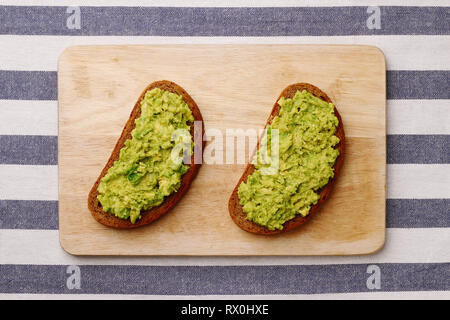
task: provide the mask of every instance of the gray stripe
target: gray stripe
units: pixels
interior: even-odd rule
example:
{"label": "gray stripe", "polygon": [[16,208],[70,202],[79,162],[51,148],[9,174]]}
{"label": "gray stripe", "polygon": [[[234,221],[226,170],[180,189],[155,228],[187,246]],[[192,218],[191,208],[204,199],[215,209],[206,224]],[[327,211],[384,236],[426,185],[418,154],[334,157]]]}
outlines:
{"label": "gray stripe", "polygon": [[387,99],[450,99],[450,71],[387,71]]}
{"label": "gray stripe", "polygon": [[35,165],[57,165],[57,136],[32,136],[0,135],[0,164],[12,164]]}
{"label": "gray stripe", "polygon": [[9,200],[0,200],[0,229],[47,229],[54,230],[58,229],[58,201],[31,201]]}
{"label": "gray stripe", "polygon": [[387,219],[386,224],[388,228],[450,228],[450,199],[387,199],[386,205]]}
{"label": "gray stripe", "polygon": [[57,76],[56,72],[40,71],[12,71],[0,70],[0,99],[34,100],[57,100]]}
{"label": "gray stripe", "polygon": [[[450,99],[450,89],[449,85],[450,75],[450,71],[387,71],[387,99]],[[10,71],[0,70],[0,99],[37,100],[57,100],[57,73],[54,71]]]}
{"label": "gray stripe", "polygon": [[[244,295],[259,294],[306,294],[360,292],[372,291],[367,288],[366,282],[369,276],[366,264],[338,265],[273,266],[128,266],[86,265],[80,266],[81,289],[67,290],[66,282],[69,275],[66,272],[66,266],[48,265],[0,265],[0,292],[9,293],[53,293],[118,294],[177,295],[213,295],[236,294]],[[377,264],[381,270],[381,289],[373,291],[407,291],[450,290],[450,264],[439,263],[419,264],[394,264]]]}
{"label": "gray stripe", "polygon": [[[450,227],[450,219],[449,215],[450,199],[387,199],[386,204],[386,213],[387,217],[386,226],[389,228],[443,228]],[[0,229],[33,229],[54,230],[58,229],[58,201],[28,201],[6,200],[0,200]]]}
{"label": "gray stripe", "polygon": [[399,164],[413,163],[424,164],[437,164],[450,163],[450,135],[387,135],[387,163],[392,164],[396,163]]}
{"label": "gray stripe", "polygon": [[55,35],[86,35],[157,36],[318,36],[392,34],[432,35],[439,34],[449,34],[447,7],[405,7],[393,6],[381,7],[381,29],[369,29],[366,25],[366,20],[374,13],[367,13],[367,6],[348,7],[252,8],[193,8],[141,7],[81,7],[81,29],[70,29],[66,28],[66,20],[72,13],[66,13],[66,7],[48,7],[2,6],[0,10],[0,34]]}
{"label": "gray stripe", "polygon": [[[449,151],[450,139],[450,135],[387,135],[387,163],[392,164],[404,164],[408,163],[427,164],[435,164],[450,163],[450,155]],[[57,136],[4,136],[0,135],[0,164],[48,165],[57,165]]]}

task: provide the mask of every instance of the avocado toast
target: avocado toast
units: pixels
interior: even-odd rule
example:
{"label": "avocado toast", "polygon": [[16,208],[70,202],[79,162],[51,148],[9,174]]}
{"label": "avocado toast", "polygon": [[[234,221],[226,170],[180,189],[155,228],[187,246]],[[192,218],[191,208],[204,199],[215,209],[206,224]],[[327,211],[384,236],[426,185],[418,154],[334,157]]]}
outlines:
{"label": "avocado toast", "polygon": [[[345,136],[341,116],[329,97],[317,87],[307,83],[298,83],[289,86],[283,90],[276,102],[267,121],[266,126],[268,133],[273,121],[279,124],[282,120],[280,114],[282,109],[281,105],[285,105],[291,109],[284,112],[284,116],[295,108],[304,115],[306,119],[317,118],[313,115],[306,114],[311,110],[316,115],[329,117],[325,122],[326,127],[323,132],[327,137],[324,149],[315,154],[307,149],[298,148],[294,153],[302,155],[298,157],[303,163],[289,164],[296,175],[291,176],[291,180],[298,180],[294,186],[274,183],[273,181],[287,179],[284,175],[289,173],[289,168],[274,178],[261,175],[254,162],[249,164],[237,184],[230,198],[228,207],[231,218],[240,228],[251,233],[269,235],[288,231],[298,227],[309,220],[317,213],[329,196],[339,174],[343,163],[344,155]],[[307,180],[302,177],[303,172],[315,175],[317,168],[324,172],[319,178],[319,183],[313,179]],[[280,158],[289,152],[283,149],[283,144],[286,139],[282,140],[285,133],[280,129]],[[308,133],[310,128],[313,133],[315,124],[304,123],[304,119],[295,118],[307,129],[302,133]],[[303,184],[308,184],[312,187],[303,194],[299,194]],[[291,145],[306,138],[298,135],[291,139]],[[281,171],[287,163],[280,162]],[[313,159],[316,163],[308,164],[309,159]],[[258,142],[256,155],[258,155],[260,144]],[[309,137],[310,141],[315,141],[316,137]],[[322,131],[318,131],[318,135],[322,136]],[[284,221],[282,217],[291,217]],[[294,196],[300,200],[293,201]],[[322,164],[324,156],[326,164]],[[290,209],[288,213],[284,205]],[[293,210],[297,210],[302,209],[293,214]],[[330,127],[331,122],[335,128]],[[270,193],[275,193],[274,197]],[[272,204],[271,199],[275,199]]]}
{"label": "avocado toast", "polygon": [[[196,103],[185,90],[175,83],[163,80],[154,82],[147,86],[137,101],[108,161],[93,186],[88,197],[88,207],[95,219],[102,224],[106,226],[122,229],[134,228],[149,224],[166,213],[177,204],[189,188],[191,183],[198,173],[201,163],[194,163],[195,150],[203,150],[204,143],[202,138],[204,130],[202,115]],[[181,163],[177,165],[167,164],[171,159],[173,131],[178,128],[185,128],[190,135],[190,140],[194,145],[194,150],[191,154],[190,163],[186,164]],[[201,126],[200,130],[194,130],[194,121],[200,121]],[[130,160],[133,155],[133,148],[137,150],[138,156]],[[152,151],[151,145],[156,143],[156,147]],[[158,119],[170,115],[169,119]],[[143,128],[145,124],[149,124],[150,128]],[[141,118],[143,111],[147,112]],[[161,127],[162,123],[168,128]],[[163,140],[165,145],[160,145]],[[128,195],[126,190],[131,190]],[[178,124],[177,128],[174,123]]]}

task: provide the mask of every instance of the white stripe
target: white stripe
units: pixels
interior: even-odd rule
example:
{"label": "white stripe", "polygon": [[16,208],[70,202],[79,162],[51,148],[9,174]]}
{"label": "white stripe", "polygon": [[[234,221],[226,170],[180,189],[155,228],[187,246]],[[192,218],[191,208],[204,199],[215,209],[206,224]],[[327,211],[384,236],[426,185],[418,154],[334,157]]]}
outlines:
{"label": "white stripe", "polygon": [[372,5],[381,6],[444,6],[449,4],[449,1],[429,0],[410,0],[406,1],[402,0],[323,0],[319,1],[315,0],[305,0],[301,1],[295,0],[230,0],[226,1],[208,0],[193,0],[189,1],[183,0],[154,0],[150,1],[146,0],[131,0],[127,1],[119,0],[61,0],[57,1],[53,0],[22,0],[18,2],[14,0],[3,0],[1,5],[28,6],[33,6],[37,5],[44,6],[72,6],[76,5],[81,6],[132,6],[155,7],[317,7],[340,6],[368,6]]}
{"label": "white stripe", "polygon": [[57,70],[57,62],[59,56],[67,46],[78,45],[108,45],[157,44],[356,44],[373,45],[382,49],[386,57],[387,70],[450,70],[450,43],[450,35],[432,35],[428,36],[416,35],[348,36],[320,36],[290,37],[160,37],[138,36],[62,36],[0,35],[0,53],[1,69],[8,70],[32,70],[53,71]]}
{"label": "white stripe", "polygon": [[450,134],[450,100],[388,100],[387,107],[387,134]]}
{"label": "white stripe", "polygon": [[15,200],[58,200],[58,167],[47,165],[42,166],[34,165],[0,165],[0,199]]}
{"label": "white stripe", "polygon": [[[401,198],[425,199],[442,198],[450,198],[450,164],[391,164],[387,166],[387,197],[392,199]],[[58,200],[58,177],[57,166],[17,165],[0,165],[0,199],[15,200]]]}
{"label": "white stripe", "polygon": [[[450,134],[450,100],[388,100],[387,105],[387,134]],[[57,135],[57,101],[14,100],[0,100],[0,135]]]}
{"label": "white stripe", "polygon": [[42,264],[59,265],[157,265],[165,266],[182,265],[307,265],[378,263],[444,263],[450,261],[450,228],[417,228],[411,229],[387,229],[385,246],[379,251],[373,255],[350,256],[309,256],[301,257],[297,256],[285,257],[272,256],[266,257],[222,257],[218,256],[212,257],[187,257],[179,256],[129,257],[73,256],[65,252],[60,246],[58,237],[59,233],[57,230],[10,230],[6,229],[0,230],[0,264],[27,264],[38,265]]}
{"label": "white stripe", "polygon": [[167,295],[149,295],[95,294],[5,294],[0,294],[0,299],[5,300],[87,300],[91,299],[100,300],[330,300],[349,299],[364,300],[368,299],[373,300],[383,299],[402,300],[406,299],[423,300],[446,300],[450,299],[450,291],[426,291],[386,292],[373,290],[373,292],[342,293],[324,294],[268,295],[189,295],[185,296]]}
{"label": "white stripe", "polygon": [[450,164],[392,164],[387,166],[387,197],[393,199],[399,198],[414,199],[450,198]]}
{"label": "white stripe", "polygon": [[57,125],[58,123],[57,108],[57,102],[55,101],[4,100],[0,100],[0,135],[58,135]]}

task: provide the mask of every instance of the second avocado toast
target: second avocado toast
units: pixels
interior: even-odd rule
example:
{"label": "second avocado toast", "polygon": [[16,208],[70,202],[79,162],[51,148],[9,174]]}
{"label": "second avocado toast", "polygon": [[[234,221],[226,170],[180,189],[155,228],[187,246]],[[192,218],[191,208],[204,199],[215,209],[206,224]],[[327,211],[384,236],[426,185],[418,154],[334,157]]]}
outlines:
{"label": "second avocado toast", "polygon": [[[343,164],[344,154],[345,136],[341,116],[329,97],[317,87],[307,83],[298,83],[289,86],[283,90],[276,102],[265,126],[271,126],[274,119],[279,120],[282,109],[281,104],[288,105],[291,109],[284,112],[304,112],[306,117],[315,119],[317,115],[326,116],[330,119],[326,122],[335,122],[335,130],[327,123],[329,127],[324,129],[324,136],[332,141],[326,145],[327,149],[316,151],[316,155],[301,147],[293,153],[300,153],[307,163],[296,163],[290,165],[297,166],[312,167],[316,170],[324,170],[323,166],[307,162],[311,157],[319,155],[319,162],[323,162],[324,154],[332,159],[331,172],[328,173],[330,180],[326,177],[321,181],[302,181],[301,170],[294,173],[300,172],[300,176],[292,176],[290,185],[283,189],[275,190],[276,198],[270,196],[277,184],[285,187],[289,169],[273,176],[271,180],[261,175],[253,163],[249,163],[231,195],[228,206],[230,215],[233,220],[240,228],[251,233],[269,235],[288,231],[298,227],[306,222],[317,213],[326,200],[330,197],[331,192]],[[286,210],[280,206],[296,208],[301,207],[305,212],[294,211],[290,213],[292,217],[282,222],[281,226],[276,224],[282,217]],[[308,190],[309,204],[299,192],[302,183],[311,182],[312,188]],[[322,135],[321,128],[314,128],[314,122],[309,129],[307,123],[305,133],[317,131],[318,135]],[[257,223],[249,218],[248,213],[258,212],[264,216],[253,218]],[[302,136],[296,136],[291,138],[301,143],[306,138]],[[314,115],[315,109],[320,109],[321,113]],[[314,136],[309,138],[315,141],[318,137]],[[288,188],[294,188],[290,191],[292,196],[288,193]],[[313,102],[304,100],[309,97]],[[296,196],[296,204],[292,199]],[[256,147],[259,151],[260,142]],[[286,132],[280,132],[281,137]],[[281,149],[279,157],[283,156]],[[259,189],[253,186],[259,184]],[[280,141],[280,150],[283,142]],[[304,122],[304,118],[298,121]],[[256,178],[254,174],[260,174]],[[273,203],[267,203],[274,199]],[[260,213],[262,207],[264,212]],[[290,107],[287,100],[291,103]]]}

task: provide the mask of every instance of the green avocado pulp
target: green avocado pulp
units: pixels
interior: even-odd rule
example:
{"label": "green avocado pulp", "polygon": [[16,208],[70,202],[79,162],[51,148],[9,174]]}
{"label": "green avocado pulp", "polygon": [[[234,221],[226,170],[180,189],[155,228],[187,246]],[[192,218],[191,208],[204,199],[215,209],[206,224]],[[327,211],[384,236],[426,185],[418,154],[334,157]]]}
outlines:
{"label": "green avocado pulp", "polygon": [[114,162],[113,166],[109,168],[106,175],[100,180],[97,197],[104,210],[122,219],[129,219],[134,224],[141,216],[141,212],[161,204],[167,196],[177,191],[180,185],[182,175],[188,171],[189,167],[182,163],[183,152],[172,152],[176,144],[187,143],[192,147],[192,137],[189,132],[191,123],[194,119],[190,109],[181,96],[158,88],[155,88],[146,92],[141,104],[141,115],[135,121],[135,127],[131,133],[132,138],[127,140],[120,152],[119,160]]}
{"label": "green avocado pulp", "polygon": [[258,150],[253,162],[255,170],[248,178],[246,183],[242,182],[238,189],[238,197],[248,220],[272,230],[282,230],[284,223],[299,214],[304,217],[309,214],[311,207],[316,204],[320,197],[316,191],[325,186],[334,175],[333,166],[340,152],[332,147],[339,143],[339,139],[335,134],[338,124],[338,120],[334,113],[334,104],[326,102],[305,91],[297,91],[292,99],[281,98],[278,102],[281,108],[278,116],[274,117],[271,123],[267,128],[267,132],[262,141],[262,146],[267,140],[267,152],[271,153],[271,133],[274,129],[278,129],[278,171],[268,174],[263,171],[273,164],[273,160],[265,161],[259,161],[264,157],[262,150]]}

